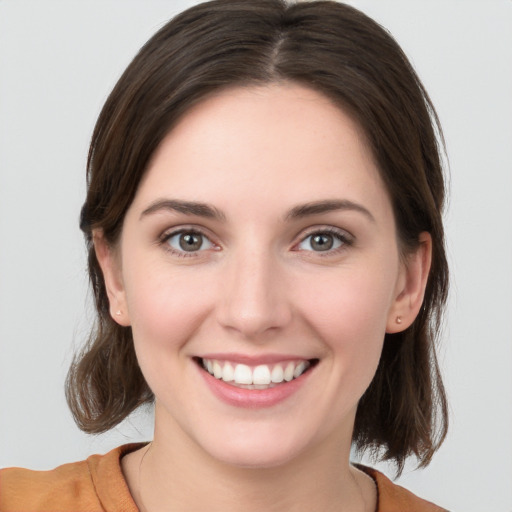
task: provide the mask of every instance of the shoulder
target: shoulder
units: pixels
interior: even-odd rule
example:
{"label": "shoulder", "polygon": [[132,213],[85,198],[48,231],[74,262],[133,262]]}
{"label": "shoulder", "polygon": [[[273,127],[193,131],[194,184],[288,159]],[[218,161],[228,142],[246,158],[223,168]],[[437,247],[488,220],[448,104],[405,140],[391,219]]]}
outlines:
{"label": "shoulder", "polygon": [[114,449],[106,455],[94,455],[83,461],[63,465],[48,471],[36,471],[19,468],[9,468],[0,471],[0,512],[17,512],[21,511],[40,512],[46,511],[61,512],[72,510],[76,512],[124,511],[128,512],[137,510],[132,500],[120,468],[120,458],[133,448],[131,444]]}
{"label": "shoulder", "polygon": [[382,473],[372,468],[360,465],[357,465],[357,467],[372,477],[376,483],[378,492],[378,507],[377,512],[401,512],[405,511],[412,512],[448,512],[443,508],[438,506],[417,496],[401,486],[394,483]]}
{"label": "shoulder", "polygon": [[102,510],[97,498],[89,471],[87,461],[63,465],[49,471],[35,471],[19,468],[13,468],[5,469],[0,472],[0,512],[7,512],[25,510],[35,511],[50,510],[82,510],[98,511]]}

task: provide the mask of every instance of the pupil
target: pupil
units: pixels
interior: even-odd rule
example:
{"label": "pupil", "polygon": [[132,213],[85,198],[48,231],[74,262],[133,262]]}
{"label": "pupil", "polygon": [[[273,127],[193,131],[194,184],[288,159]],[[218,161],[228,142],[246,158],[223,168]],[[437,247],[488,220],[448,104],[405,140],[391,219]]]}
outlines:
{"label": "pupil", "polygon": [[184,234],[180,237],[179,242],[181,249],[188,251],[192,251],[200,249],[202,243],[200,235],[193,234],[187,233],[189,234]]}
{"label": "pupil", "polygon": [[333,237],[330,235],[321,234],[313,236],[312,240],[311,245],[315,250],[322,251],[326,251],[332,248],[333,244]]}

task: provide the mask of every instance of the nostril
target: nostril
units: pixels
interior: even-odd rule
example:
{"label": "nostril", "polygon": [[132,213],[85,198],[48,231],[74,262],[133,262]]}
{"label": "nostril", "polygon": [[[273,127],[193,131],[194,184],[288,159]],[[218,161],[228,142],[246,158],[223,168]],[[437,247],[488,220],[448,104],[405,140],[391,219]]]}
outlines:
{"label": "nostril", "polygon": [[249,260],[254,259],[255,255],[244,254],[243,263],[233,267],[229,277],[223,282],[222,291],[216,306],[217,320],[222,327],[237,332],[245,338],[256,341],[259,337],[288,326],[292,318],[292,309],[286,289],[279,276],[279,271],[273,267],[267,256],[260,256],[261,261],[257,264],[251,265]]}

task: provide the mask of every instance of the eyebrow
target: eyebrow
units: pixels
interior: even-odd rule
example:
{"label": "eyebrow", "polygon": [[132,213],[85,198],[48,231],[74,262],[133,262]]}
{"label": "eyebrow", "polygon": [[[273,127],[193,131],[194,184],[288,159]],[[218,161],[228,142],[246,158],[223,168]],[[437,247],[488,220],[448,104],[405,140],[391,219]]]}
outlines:
{"label": "eyebrow", "polygon": [[[206,203],[180,200],[174,199],[161,199],[155,201],[141,213],[140,218],[162,211],[175,211],[187,215],[191,215],[225,222],[226,216],[224,213],[213,206]],[[337,211],[354,211],[362,213],[371,221],[375,223],[375,218],[368,209],[357,203],[347,200],[323,200],[321,201],[311,202],[295,206],[285,214],[284,219],[286,221]]]}
{"label": "eyebrow", "polygon": [[337,211],[355,211],[364,214],[367,218],[373,222],[376,222],[374,217],[368,209],[361,205],[348,200],[321,200],[323,201],[312,202],[297,206],[291,209],[285,216],[285,220],[295,219]]}
{"label": "eyebrow", "polygon": [[188,215],[197,216],[221,221],[225,221],[226,218],[224,214],[216,208],[208,204],[199,202],[185,201],[173,199],[161,199],[154,202],[140,214],[140,219],[148,215],[162,211],[174,211]]}

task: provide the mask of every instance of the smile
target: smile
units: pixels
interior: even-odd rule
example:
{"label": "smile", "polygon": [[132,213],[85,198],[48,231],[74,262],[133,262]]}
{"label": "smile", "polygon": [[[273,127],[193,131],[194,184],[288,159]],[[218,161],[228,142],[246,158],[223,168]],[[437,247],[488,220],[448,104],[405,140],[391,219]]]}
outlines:
{"label": "smile", "polygon": [[232,356],[218,354],[194,358],[198,369],[208,387],[217,398],[231,406],[254,409],[264,408],[278,405],[299,391],[309,379],[314,369],[319,363],[319,359],[291,358],[284,357],[280,358],[273,355],[262,356],[257,359],[236,354]]}
{"label": "smile", "polygon": [[262,364],[255,366],[251,366],[244,364],[238,364],[226,361],[211,359],[201,359],[200,362],[203,368],[211,375],[218,379],[235,386],[247,389],[268,389],[285,382],[289,382],[301,376],[312,365],[313,361],[308,360],[288,361],[270,365],[266,364]]}

